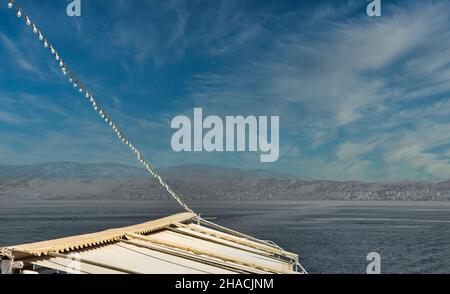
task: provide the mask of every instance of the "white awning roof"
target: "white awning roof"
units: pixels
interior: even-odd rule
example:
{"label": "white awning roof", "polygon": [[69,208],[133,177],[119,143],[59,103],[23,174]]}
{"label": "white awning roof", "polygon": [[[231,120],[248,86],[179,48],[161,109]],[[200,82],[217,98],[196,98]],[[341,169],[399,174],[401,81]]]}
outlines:
{"label": "white awning roof", "polygon": [[286,251],[273,244],[250,237],[205,221],[190,213],[183,213],[139,225],[123,228],[109,230],[102,232],[6,248],[2,252],[9,251],[8,255],[14,259],[23,261],[27,270],[34,270],[40,272],[51,270],[67,273],[84,274],[113,274],[117,273],[132,274],[226,274],[249,273],[263,274],[286,273],[296,273],[304,271],[299,263],[297,255]]}

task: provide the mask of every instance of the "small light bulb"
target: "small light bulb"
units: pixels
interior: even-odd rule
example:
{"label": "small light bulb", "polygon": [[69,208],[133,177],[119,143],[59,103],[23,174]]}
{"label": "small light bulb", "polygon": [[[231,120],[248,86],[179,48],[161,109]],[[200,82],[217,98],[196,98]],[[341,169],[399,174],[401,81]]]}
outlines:
{"label": "small light bulb", "polygon": [[33,25],[33,31],[36,35],[38,32],[38,31],[35,25]]}
{"label": "small light bulb", "polygon": [[43,41],[44,38],[42,34],[40,33],[39,32],[39,36],[38,36],[40,41]]}
{"label": "small light bulb", "polygon": [[73,78],[71,77],[69,77],[68,81],[70,82],[68,83],[72,83],[73,82]]}
{"label": "small light bulb", "polygon": [[56,50],[52,47],[54,46],[50,46],[51,54],[55,54],[56,52]]}
{"label": "small light bulb", "polygon": [[79,88],[79,93],[82,93],[83,91],[83,89],[81,88]]}
{"label": "small light bulb", "polygon": [[60,59],[59,55],[56,53],[55,56],[56,61],[59,61]]}
{"label": "small light bulb", "polygon": [[73,83],[73,87],[75,88],[79,85],[76,83],[77,82]]}
{"label": "small light bulb", "polygon": [[29,27],[31,25],[31,21],[27,15],[25,19],[26,21],[26,23]]}
{"label": "small light bulb", "polygon": [[61,67],[65,66],[63,65],[65,64],[61,61],[63,60],[60,60],[59,65]]}
{"label": "small light bulb", "polygon": [[18,9],[16,14],[19,19],[22,15],[21,9],[20,8]]}
{"label": "small light bulb", "polygon": [[44,43],[44,47],[47,48],[49,47],[47,46],[49,46],[47,41],[45,39]]}
{"label": "small light bulb", "polygon": [[7,7],[10,9],[13,7],[13,0],[9,0],[8,3]]}

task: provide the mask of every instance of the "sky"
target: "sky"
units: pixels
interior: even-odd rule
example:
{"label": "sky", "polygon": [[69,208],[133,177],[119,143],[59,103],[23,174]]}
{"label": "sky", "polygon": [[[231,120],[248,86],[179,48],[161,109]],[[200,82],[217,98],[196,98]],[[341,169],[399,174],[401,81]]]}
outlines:
{"label": "sky", "polygon": [[[17,0],[24,12],[37,24],[65,61],[77,74],[150,162],[157,167],[191,164],[204,164],[249,169],[263,169],[313,179],[380,181],[416,180],[439,181],[450,178],[450,1],[382,0],[382,17],[367,17],[365,0],[295,1],[237,0],[217,1],[81,0],[82,14],[79,18],[66,15],[67,0]],[[56,63],[27,26],[6,8],[6,0],[0,6],[0,165],[27,164],[56,161],[137,163],[133,156],[91,109],[87,101],[77,94],[60,73]],[[171,120],[178,115],[193,116],[194,107],[202,107],[205,115],[263,115],[280,117],[280,159],[273,163],[260,163],[259,153],[241,152],[214,153],[200,152],[174,152],[171,147]]]}

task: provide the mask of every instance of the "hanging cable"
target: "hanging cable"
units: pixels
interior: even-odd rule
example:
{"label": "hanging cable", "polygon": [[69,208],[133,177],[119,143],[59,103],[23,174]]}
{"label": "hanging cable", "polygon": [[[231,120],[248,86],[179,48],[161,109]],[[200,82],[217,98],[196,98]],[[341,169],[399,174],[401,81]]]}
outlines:
{"label": "hanging cable", "polygon": [[57,62],[62,74],[65,76],[75,89],[89,101],[94,111],[98,113],[100,117],[115,133],[119,140],[127,146],[133,153],[137,159],[153,177],[157,179],[160,184],[179,205],[189,212],[193,212],[186,203],[182,200],[180,196],[176,194],[144,157],[134,144],[126,137],[124,133],[112,119],[101,105],[97,101],[94,97],[91,91],[89,91],[85,85],[79,80],[77,76],[62,59],[56,50],[44,36],[42,32],[38,28],[23,11],[18,5],[14,3],[14,0],[8,0],[7,8],[11,9],[15,6],[17,7],[16,14],[17,18],[22,18],[27,26],[31,27],[32,31],[38,38],[45,48],[49,49],[51,54]]}

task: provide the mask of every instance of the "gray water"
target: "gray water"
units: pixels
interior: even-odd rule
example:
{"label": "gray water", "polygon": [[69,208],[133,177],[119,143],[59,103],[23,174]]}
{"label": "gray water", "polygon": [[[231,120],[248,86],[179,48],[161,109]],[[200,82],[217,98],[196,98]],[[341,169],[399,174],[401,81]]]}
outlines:
{"label": "gray water", "polygon": [[[301,262],[310,273],[365,273],[367,265],[366,257],[369,252],[377,252],[382,256],[382,273],[450,273],[450,203],[432,202],[327,202],[216,202],[192,202],[195,211],[202,213],[202,217],[216,217],[215,222],[262,239],[272,240],[287,250],[300,254]],[[0,201],[0,246],[12,245],[39,241],[98,231],[115,227],[131,225],[166,216],[180,211],[173,202],[105,201],[54,201],[22,202]]]}

